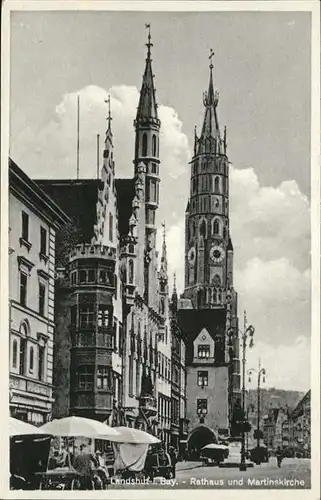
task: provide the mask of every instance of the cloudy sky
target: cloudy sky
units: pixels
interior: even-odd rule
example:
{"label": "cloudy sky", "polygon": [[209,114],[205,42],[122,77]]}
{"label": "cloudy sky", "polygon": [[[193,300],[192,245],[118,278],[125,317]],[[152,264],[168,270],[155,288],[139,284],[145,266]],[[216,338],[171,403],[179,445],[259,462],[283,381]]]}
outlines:
{"label": "cloudy sky", "polygon": [[235,286],[239,294],[240,325],[244,308],[256,331],[255,347],[248,354],[249,366],[256,366],[259,356],[267,372],[267,386],[307,390],[310,386],[310,229],[310,14],[290,12],[199,12],[195,13],[173,12],[13,12],[11,22],[11,126],[10,155],[29,176],[36,178],[71,178],[76,176],[76,135],[77,95],[80,95],[80,177],[94,179],[96,170],[96,135],[104,136],[106,112],[105,98],[111,93],[117,176],[130,177],[133,171],[133,125],[144,66],[146,33],[145,22],[151,23],[153,68],[161,122],[161,207],[158,213],[158,223],[166,219],[170,268],[177,273],[179,290],[183,292],[184,214],[189,188],[189,165],[193,144],[194,124],[200,129],[204,112],[201,95],[208,85],[208,55],[210,47],[215,50],[214,69],[215,86],[220,91],[219,114],[220,125],[228,128],[228,152],[231,163],[230,188],[231,230],[235,253]]}

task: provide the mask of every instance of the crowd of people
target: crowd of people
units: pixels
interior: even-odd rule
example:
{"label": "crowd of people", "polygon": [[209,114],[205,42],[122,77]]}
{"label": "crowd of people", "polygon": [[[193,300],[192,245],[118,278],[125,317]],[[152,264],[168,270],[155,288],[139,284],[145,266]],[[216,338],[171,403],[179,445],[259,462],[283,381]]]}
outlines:
{"label": "crowd of people", "polygon": [[[48,470],[66,469],[73,470],[78,474],[80,489],[90,490],[97,489],[106,489],[110,481],[110,475],[108,470],[107,455],[99,450],[92,452],[89,445],[81,444],[79,448],[73,447],[60,443],[59,447],[56,447],[51,450],[48,466]],[[161,444],[155,447],[151,447],[147,455],[144,469],[142,472],[151,479],[166,470],[170,477],[175,477],[176,473],[176,464],[178,460],[178,451],[172,446],[166,447]],[[129,469],[122,471],[124,477],[131,476],[132,474]]]}
{"label": "crowd of people", "polygon": [[48,467],[49,470],[60,468],[66,468],[75,470],[79,476],[80,485],[81,489],[106,489],[109,481],[109,475],[106,460],[102,453],[98,450],[94,453],[91,452],[88,445],[82,443],[79,448],[79,453],[77,448],[66,449],[66,447],[62,446],[58,449],[54,449],[50,457]]}

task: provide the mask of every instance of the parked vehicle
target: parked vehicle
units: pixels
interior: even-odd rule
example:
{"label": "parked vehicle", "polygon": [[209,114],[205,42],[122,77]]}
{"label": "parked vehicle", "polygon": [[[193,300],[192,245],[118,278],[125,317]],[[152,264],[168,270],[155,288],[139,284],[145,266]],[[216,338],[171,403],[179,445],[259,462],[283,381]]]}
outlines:
{"label": "parked vehicle", "polygon": [[25,490],[39,489],[40,479],[39,473],[46,472],[48,460],[51,440],[51,436],[41,435],[24,435],[22,436],[12,436],[10,439],[10,471],[11,475],[10,482],[10,488],[16,490],[18,489]]}
{"label": "parked vehicle", "polygon": [[229,448],[224,445],[219,445],[212,443],[203,447],[200,454],[200,460],[203,461],[204,465],[209,465],[213,464],[217,465],[225,460],[229,455]]}
{"label": "parked vehicle", "polygon": [[147,454],[146,459],[144,471],[145,471],[145,476],[152,480],[156,477],[163,477],[166,479],[170,479],[175,477],[175,466],[172,464],[171,459],[169,454],[163,450],[159,450],[155,451],[152,451]]}

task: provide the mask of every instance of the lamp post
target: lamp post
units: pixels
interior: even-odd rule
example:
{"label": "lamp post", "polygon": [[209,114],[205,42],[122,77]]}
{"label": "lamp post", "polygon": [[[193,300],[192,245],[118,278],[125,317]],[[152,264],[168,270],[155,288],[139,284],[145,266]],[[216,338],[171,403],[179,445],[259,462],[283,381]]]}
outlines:
{"label": "lamp post", "polygon": [[246,313],[244,310],[244,327],[243,334],[241,331],[242,345],[242,404],[243,422],[242,427],[241,458],[241,462],[239,467],[240,471],[246,471],[247,468],[245,458],[245,392],[245,377],[246,355],[247,342],[249,338],[249,348],[252,348],[254,344],[253,339],[254,334],[255,330],[252,325],[247,326],[247,320]]}
{"label": "lamp post", "polygon": [[256,435],[257,443],[257,447],[259,450],[261,436],[260,423],[260,396],[261,380],[261,376],[263,384],[265,381],[266,369],[261,367],[261,361],[259,358],[258,369],[254,369],[252,368],[248,370],[249,380],[250,383],[251,381],[251,375],[254,373],[258,374],[257,375],[257,426]]}

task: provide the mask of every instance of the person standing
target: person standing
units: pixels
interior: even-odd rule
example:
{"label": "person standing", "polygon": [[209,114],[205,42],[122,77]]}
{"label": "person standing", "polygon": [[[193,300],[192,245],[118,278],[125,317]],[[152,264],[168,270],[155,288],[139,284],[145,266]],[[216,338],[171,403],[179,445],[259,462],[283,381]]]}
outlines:
{"label": "person standing", "polygon": [[95,457],[91,454],[84,443],[80,447],[80,454],[75,457],[74,462],[74,467],[76,471],[80,474],[81,489],[90,490],[94,489],[93,477],[94,479],[94,472],[97,466],[97,462]]}
{"label": "person standing", "polygon": [[176,475],[176,471],[177,455],[177,450],[172,446],[170,446],[169,449],[169,453],[171,460],[173,476],[175,479]]}

